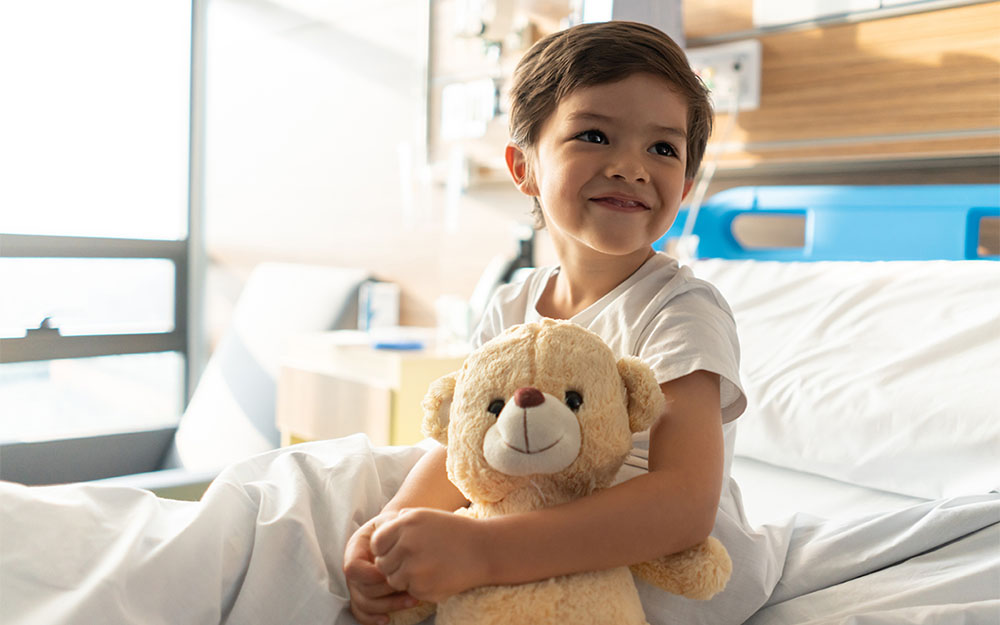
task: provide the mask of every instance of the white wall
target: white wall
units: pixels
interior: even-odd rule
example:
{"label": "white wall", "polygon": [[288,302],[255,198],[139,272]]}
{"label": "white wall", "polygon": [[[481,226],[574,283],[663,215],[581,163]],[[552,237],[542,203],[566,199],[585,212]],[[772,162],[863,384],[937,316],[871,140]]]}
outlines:
{"label": "white wall", "polygon": [[[403,286],[403,323],[433,324],[433,300],[442,293],[470,294],[476,278],[492,256],[510,247],[510,224],[527,210],[527,201],[505,185],[480,197],[466,195],[457,207],[458,222],[446,223],[444,189],[421,180],[425,158],[428,3],[411,0],[375,0],[361,3],[300,0],[215,0],[209,3],[206,144],[206,240],[210,261],[208,312],[212,325],[224,324],[226,303],[233,296],[233,275],[240,279],[258,261],[273,259],[364,267]],[[415,164],[411,169],[400,165],[407,158]]]}

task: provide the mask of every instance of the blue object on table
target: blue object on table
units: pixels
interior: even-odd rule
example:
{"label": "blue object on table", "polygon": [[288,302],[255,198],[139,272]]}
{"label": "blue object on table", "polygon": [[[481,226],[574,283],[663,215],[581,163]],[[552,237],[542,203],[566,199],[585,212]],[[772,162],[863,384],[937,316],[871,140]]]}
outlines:
{"label": "blue object on table", "polygon": [[[719,193],[707,200],[700,210],[692,232],[699,237],[697,256],[704,258],[748,259],[790,261],[853,260],[956,260],[979,259],[1000,260],[999,256],[981,256],[979,250],[982,218],[1000,218],[1000,185],[843,186],[769,186],[733,188]],[[733,234],[733,222],[742,215],[804,217],[804,245],[800,248],[758,248],[743,246]],[[659,250],[664,249],[667,239],[680,237],[688,211],[681,211],[670,230],[653,247]]]}
{"label": "blue object on table", "polygon": [[373,349],[405,351],[414,351],[423,349],[425,345],[422,341],[414,340],[380,340],[372,343]]}

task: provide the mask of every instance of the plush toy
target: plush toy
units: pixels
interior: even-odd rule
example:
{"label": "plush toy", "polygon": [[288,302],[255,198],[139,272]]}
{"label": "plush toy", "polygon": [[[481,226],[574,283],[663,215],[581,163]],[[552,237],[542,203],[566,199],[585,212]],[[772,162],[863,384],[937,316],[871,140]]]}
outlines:
{"label": "plush toy", "polygon": [[[664,410],[664,399],[650,369],[637,358],[628,357],[616,360],[610,348],[595,334],[569,322],[547,320],[512,327],[471,354],[460,371],[434,381],[424,400],[424,432],[447,447],[447,468],[449,477],[472,504],[457,513],[482,518],[527,511],[570,501],[609,486],[630,451],[633,432],[645,431]],[[725,548],[712,537],[688,551],[631,567],[575,574],[533,583],[475,588],[452,597],[437,605],[436,625],[589,624],[642,625],[646,623],[632,573],[675,594],[706,600],[726,586],[732,566]],[[393,625],[417,623],[433,611],[434,605],[422,605],[391,615]]]}

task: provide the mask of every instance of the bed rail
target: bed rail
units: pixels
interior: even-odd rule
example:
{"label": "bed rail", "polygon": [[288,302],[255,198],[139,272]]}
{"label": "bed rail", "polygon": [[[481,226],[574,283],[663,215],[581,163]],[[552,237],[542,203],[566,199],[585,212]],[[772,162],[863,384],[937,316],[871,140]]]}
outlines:
{"label": "bed rail", "polygon": [[[766,186],[734,188],[718,193],[701,206],[693,231],[698,238],[697,256],[703,258],[745,259],[791,261],[854,260],[937,260],[1000,259],[1000,185],[979,185],[849,186]],[[775,219],[788,223],[799,222],[801,237],[793,246],[754,245],[741,238],[735,225],[748,218],[756,220]],[[653,246],[664,250],[668,241],[680,236],[688,212],[682,210],[670,231]]]}

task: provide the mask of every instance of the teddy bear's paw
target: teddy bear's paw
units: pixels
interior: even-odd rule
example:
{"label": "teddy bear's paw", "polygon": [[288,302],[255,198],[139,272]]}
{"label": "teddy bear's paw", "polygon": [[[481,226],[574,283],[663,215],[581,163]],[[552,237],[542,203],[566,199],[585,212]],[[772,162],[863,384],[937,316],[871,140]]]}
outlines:
{"label": "teddy bear's paw", "polygon": [[711,598],[725,587],[731,575],[732,569],[732,562],[725,547],[713,536],[690,549],[654,560],[630,566],[633,573],[638,577],[669,592],[693,599],[707,600]]}
{"label": "teddy bear's paw", "polygon": [[414,607],[390,613],[389,625],[415,625],[423,621],[436,611],[436,604],[421,601]]}

